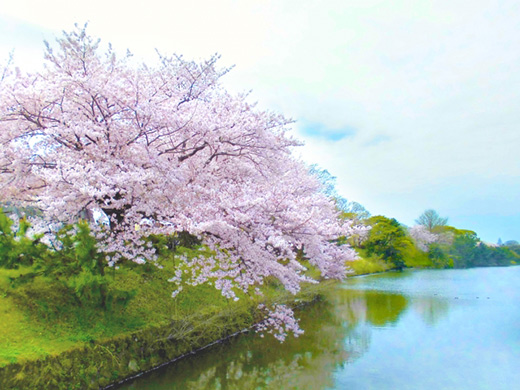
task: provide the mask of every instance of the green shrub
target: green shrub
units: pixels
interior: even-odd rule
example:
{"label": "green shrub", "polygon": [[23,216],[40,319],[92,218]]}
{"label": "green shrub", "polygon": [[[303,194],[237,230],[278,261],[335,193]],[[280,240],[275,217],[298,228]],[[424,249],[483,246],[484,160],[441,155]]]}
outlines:
{"label": "green shrub", "polygon": [[33,237],[28,237],[28,232],[30,225],[24,217],[19,220],[19,227],[15,233],[12,229],[13,221],[0,210],[0,267],[11,269],[16,268],[20,266],[31,265],[36,261],[42,258],[47,253],[48,249],[45,245],[40,242],[43,235],[37,235]]}

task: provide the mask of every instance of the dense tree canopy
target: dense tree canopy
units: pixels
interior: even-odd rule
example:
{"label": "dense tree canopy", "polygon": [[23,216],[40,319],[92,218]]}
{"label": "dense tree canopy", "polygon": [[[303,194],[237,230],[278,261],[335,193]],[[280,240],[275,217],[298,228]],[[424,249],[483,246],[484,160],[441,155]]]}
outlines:
{"label": "dense tree canopy", "polygon": [[404,227],[395,219],[382,216],[372,216],[365,222],[371,227],[367,236],[360,246],[365,250],[368,255],[375,255],[379,256],[385,261],[394,267],[400,269],[405,266],[405,260],[407,249],[413,245],[411,241],[407,236]]}
{"label": "dense tree canopy", "polygon": [[517,263],[520,258],[519,254],[514,251],[514,247],[488,245],[481,241],[476,232],[470,230],[460,229],[446,225],[447,218],[440,218],[434,210],[427,210],[416,222],[423,222],[409,229],[410,235],[419,249],[427,254],[433,268],[463,268],[489,266],[505,266]]}
{"label": "dense tree canopy", "polygon": [[474,231],[456,228],[452,226],[444,225],[448,218],[437,218],[438,214],[425,212],[422,216],[425,223],[429,221],[431,229],[426,225],[421,224],[408,228],[400,224],[397,220],[381,216],[372,217],[363,221],[370,229],[362,235],[361,240],[353,240],[354,235],[348,240],[360,252],[361,258],[369,260],[369,265],[355,266],[362,271],[372,269],[380,271],[390,268],[416,267],[423,268],[463,268],[489,266],[505,266],[518,263],[520,259],[520,250],[516,244],[499,246],[489,245],[481,241]]}
{"label": "dense tree canopy", "polygon": [[88,35],[84,27],[59,38],[57,51],[47,44],[45,70],[34,74],[6,71],[0,87],[0,194],[3,200],[38,207],[48,221],[69,222],[100,209],[110,218],[109,229],[96,228],[99,245],[111,265],[123,258],[141,262],[155,260],[154,251],[142,241],[145,235],[186,231],[200,237],[216,254],[211,258],[201,256],[186,263],[172,280],[179,283],[188,276],[191,284],[210,281],[228,297],[234,297],[237,288],[247,291],[273,275],[291,292],[298,291],[300,283],[308,279],[296,253],[303,251],[310,263],[317,267],[324,278],[342,278],[346,271],[345,261],[353,259],[356,254],[347,246],[337,246],[334,239],[351,233],[351,222],[338,219],[334,203],[322,190],[321,183],[304,164],[291,155],[291,148],[299,144],[286,134],[290,121],[279,115],[257,109],[246,101],[246,95],[233,96],[222,87],[219,80],[228,70],[216,67],[217,56],[199,64],[176,57],[161,57],[159,66],[133,66],[128,56],[120,60],[110,48],[104,53],[100,53],[99,42]]}

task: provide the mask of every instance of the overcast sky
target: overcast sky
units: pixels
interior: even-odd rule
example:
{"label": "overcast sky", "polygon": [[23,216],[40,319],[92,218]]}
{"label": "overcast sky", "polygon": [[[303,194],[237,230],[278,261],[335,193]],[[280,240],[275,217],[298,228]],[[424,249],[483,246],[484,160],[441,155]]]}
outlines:
{"label": "overcast sky", "polygon": [[42,62],[43,38],[52,41],[75,24],[89,21],[89,32],[122,51],[131,50],[137,57],[153,62],[155,48],[166,54],[177,53],[191,59],[204,59],[217,52],[221,54],[221,67],[236,66],[223,80],[230,90],[252,91],[251,99],[259,102],[259,106],[280,112],[296,121],[293,132],[307,144],[298,151],[306,161],[318,164],[337,177],[337,191],[346,198],[363,204],[373,215],[383,214],[410,226],[426,208],[434,208],[454,226],[474,230],[486,241],[520,239],[520,1],[447,1],[297,0],[249,1],[245,0],[123,1],[47,1],[0,0],[0,59],[5,59],[11,49],[15,49],[15,62],[21,69],[35,67]]}

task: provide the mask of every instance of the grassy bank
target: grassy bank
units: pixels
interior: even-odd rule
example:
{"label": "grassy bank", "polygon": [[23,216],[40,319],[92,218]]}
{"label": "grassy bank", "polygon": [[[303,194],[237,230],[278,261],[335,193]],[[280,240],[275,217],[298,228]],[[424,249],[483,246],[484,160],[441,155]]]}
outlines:
{"label": "grassy bank", "polygon": [[[24,285],[13,286],[12,279],[33,271],[28,267],[11,270],[0,269],[0,311],[2,326],[0,334],[0,389],[53,388],[98,388],[151,368],[245,328],[261,320],[264,315],[257,310],[258,304],[276,302],[294,304],[313,300],[323,286],[307,285],[299,296],[295,297],[287,293],[281,285],[272,281],[263,287],[264,297],[241,295],[237,302],[226,299],[212,286],[204,285],[187,288],[175,298],[170,298],[173,287],[167,280],[173,273],[176,261],[172,258],[162,260],[162,269],[150,265],[125,264],[118,269],[108,269],[108,289],[127,292],[131,299],[112,303],[109,311],[76,301],[67,289],[49,278],[41,276]],[[180,248],[185,255],[192,256],[200,251]]]}
{"label": "grassy bank", "polygon": [[351,268],[354,272],[350,275],[355,276],[377,273],[385,272],[392,268],[390,265],[379,258],[375,257],[363,257],[358,260],[349,264]]}
{"label": "grassy bank", "polygon": [[414,247],[408,246],[404,246],[402,253],[403,262],[398,262],[399,266],[396,265],[392,258],[386,260],[383,256],[373,253],[371,253],[367,250],[360,247],[355,248],[359,255],[359,259],[349,264],[353,271],[354,271],[353,276],[370,274],[384,272],[394,269],[411,268],[443,268],[443,267],[435,263],[428,257],[428,253],[418,250]]}

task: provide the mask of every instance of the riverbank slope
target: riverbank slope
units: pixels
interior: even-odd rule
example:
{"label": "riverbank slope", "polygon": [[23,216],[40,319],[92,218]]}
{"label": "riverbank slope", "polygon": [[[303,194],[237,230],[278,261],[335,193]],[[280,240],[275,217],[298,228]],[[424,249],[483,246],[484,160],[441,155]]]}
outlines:
{"label": "riverbank slope", "polygon": [[[31,270],[24,268],[13,270],[0,270],[0,309],[3,327],[0,337],[0,389],[95,389],[102,388],[191,352],[247,328],[262,320],[265,314],[258,310],[258,304],[284,303],[293,307],[316,300],[325,285],[305,285],[298,296],[287,293],[280,284],[272,280],[263,289],[263,296],[247,296],[243,293],[237,302],[225,298],[211,285],[190,286],[175,298],[171,299],[172,285],[167,281],[174,269],[174,262],[163,262],[162,268],[146,265],[126,264],[119,269],[111,270],[109,288],[127,292],[131,298],[112,303],[109,311],[76,302],[60,285],[40,276],[31,283],[13,288],[11,280]],[[192,256],[197,249],[182,248],[183,255]]]}

